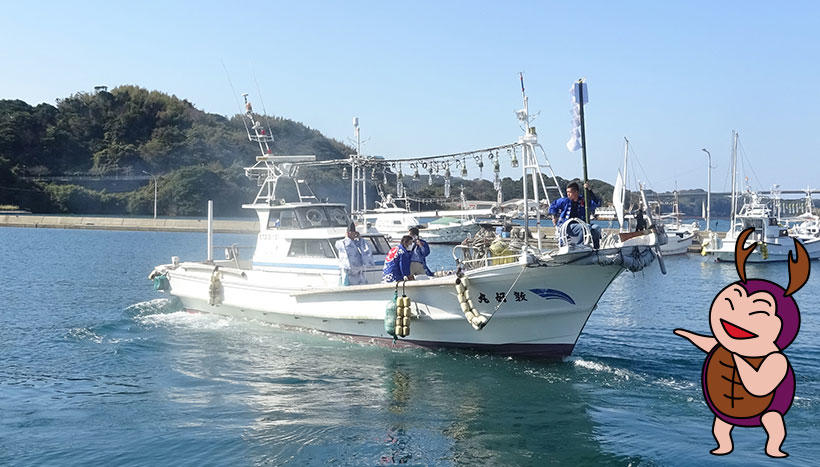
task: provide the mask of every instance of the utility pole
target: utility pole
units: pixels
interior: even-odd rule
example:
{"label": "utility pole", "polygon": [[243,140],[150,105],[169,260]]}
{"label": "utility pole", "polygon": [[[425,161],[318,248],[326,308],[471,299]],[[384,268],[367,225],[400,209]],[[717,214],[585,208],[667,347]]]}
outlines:
{"label": "utility pole", "polygon": [[148,172],[144,170],[142,172],[152,177],[154,185],[154,198],[153,215],[153,219],[156,220],[157,216],[157,198],[158,192],[157,177],[151,173]]}
{"label": "utility pole", "polygon": [[706,231],[710,231],[710,213],[711,207],[710,203],[711,195],[711,154],[707,149],[703,148],[702,151],[706,153],[707,157],[707,198],[706,221]]}

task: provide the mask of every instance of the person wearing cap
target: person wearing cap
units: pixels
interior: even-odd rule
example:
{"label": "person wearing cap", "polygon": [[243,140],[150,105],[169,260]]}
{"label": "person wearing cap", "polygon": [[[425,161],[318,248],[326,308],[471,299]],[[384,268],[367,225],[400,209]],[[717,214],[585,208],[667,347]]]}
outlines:
{"label": "person wearing cap", "polygon": [[341,278],[341,285],[361,285],[367,283],[365,272],[367,266],[373,266],[374,262],[371,249],[368,241],[361,238],[356,228],[355,223],[351,223],[347,230],[345,238],[338,240],[335,244],[340,262]]}
{"label": "person wearing cap", "polygon": [[409,234],[414,241],[410,250],[411,256],[410,271],[415,276],[426,275],[432,278],[433,274],[426,264],[426,258],[430,253],[430,248],[428,243],[419,237],[419,230],[416,226],[409,229]]}

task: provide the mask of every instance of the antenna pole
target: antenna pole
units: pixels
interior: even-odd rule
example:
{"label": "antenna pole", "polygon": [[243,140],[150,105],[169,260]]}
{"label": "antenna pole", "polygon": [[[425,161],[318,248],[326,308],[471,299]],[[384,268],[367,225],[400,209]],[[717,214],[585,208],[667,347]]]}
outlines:
{"label": "antenna pole", "polygon": [[628,139],[624,136],[625,142],[624,167],[624,177],[622,191],[622,199],[625,206],[626,204],[626,198],[628,179],[628,159],[629,143]]}
{"label": "antenna pole", "polygon": [[[527,169],[529,165],[529,154],[527,145],[522,145],[522,183],[523,205],[523,210],[525,222],[524,229],[524,243],[526,246],[529,235],[529,221],[528,198]],[[520,77],[523,105],[523,112],[519,114],[519,118],[525,125],[525,138],[529,127],[528,104],[528,100],[525,93],[523,78],[523,72],[519,72]]]}

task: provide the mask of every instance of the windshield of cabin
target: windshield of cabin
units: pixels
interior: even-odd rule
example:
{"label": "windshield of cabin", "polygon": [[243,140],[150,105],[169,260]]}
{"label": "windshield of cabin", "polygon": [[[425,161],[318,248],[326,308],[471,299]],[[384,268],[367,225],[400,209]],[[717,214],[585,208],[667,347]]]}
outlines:
{"label": "windshield of cabin", "polygon": [[[375,255],[385,255],[390,251],[390,247],[386,239],[382,236],[362,236],[361,238],[368,241],[370,245],[372,253]],[[331,239],[331,243],[335,245],[337,241],[343,239],[340,237]]]}
{"label": "windshield of cabin", "polygon": [[301,229],[323,227],[347,227],[350,221],[345,209],[343,206],[305,206],[291,209],[272,210],[269,217],[268,226],[269,229],[277,228],[286,229]]}

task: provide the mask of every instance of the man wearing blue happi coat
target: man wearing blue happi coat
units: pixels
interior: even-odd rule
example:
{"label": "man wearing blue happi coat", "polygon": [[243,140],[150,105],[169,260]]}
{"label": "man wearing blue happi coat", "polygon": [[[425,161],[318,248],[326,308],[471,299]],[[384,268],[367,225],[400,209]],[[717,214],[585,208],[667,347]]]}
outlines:
{"label": "man wearing blue happi coat", "polygon": [[[567,197],[557,199],[551,203],[548,214],[552,215],[553,222],[558,230],[569,218],[575,218],[585,221],[586,217],[585,214],[584,199],[579,190],[579,186],[577,182],[572,182],[567,185],[566,191]],[[567,228],[567,233],[571,243],[576,244],[582,242],[582,230],[580,225],[576,223],[572,223]],[[593,210],[600,205],[600,199],[591,190],[587,181],[584,185],[589,196],[589,208]],[[599,226],[591,224],[589,225],[592,236],[594,248],[599,248],[600,232]]]}

